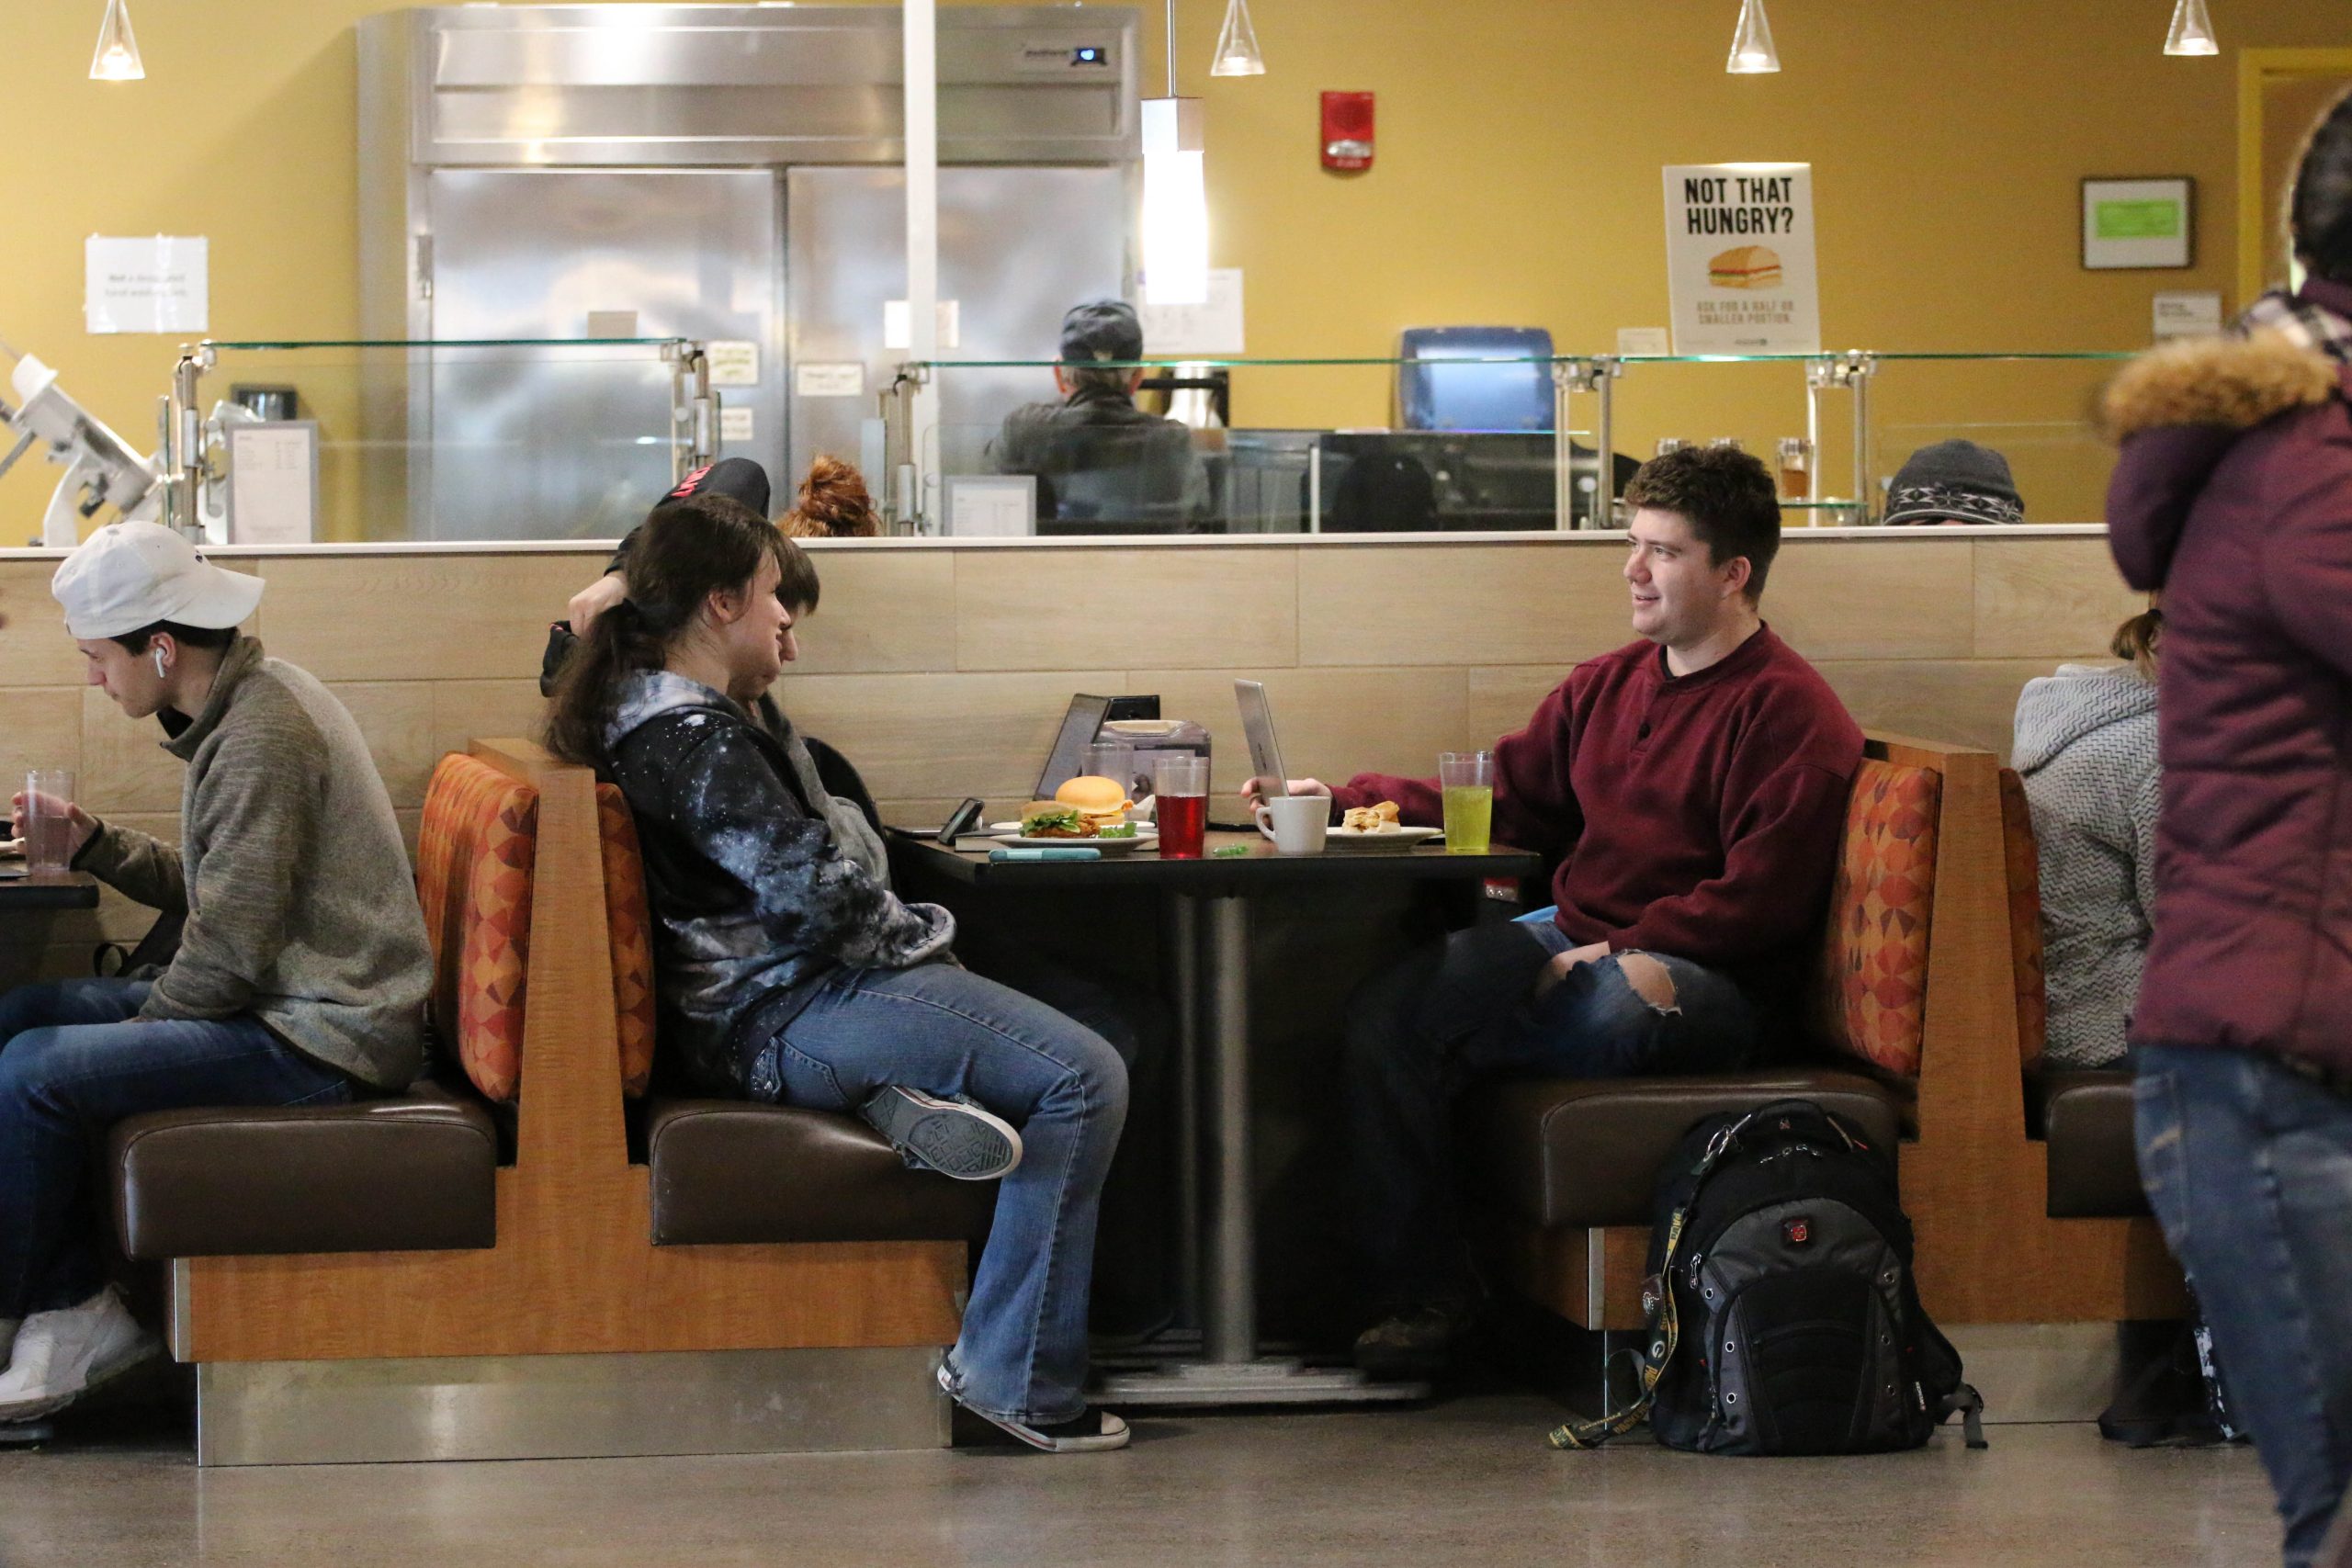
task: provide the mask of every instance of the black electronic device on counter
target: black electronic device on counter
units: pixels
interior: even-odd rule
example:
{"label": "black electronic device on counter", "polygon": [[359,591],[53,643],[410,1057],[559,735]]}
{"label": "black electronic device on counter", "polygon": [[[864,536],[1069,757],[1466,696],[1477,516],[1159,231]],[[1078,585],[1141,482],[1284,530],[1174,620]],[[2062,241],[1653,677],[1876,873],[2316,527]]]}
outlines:
{"label": "black electronic device on counter", "polygon": [[985,808],[985,802],[978,797],[966,797],[948,817],[936,834],[937,840],[945,848],[954,849],[959,837],[971,832],[980,826]]}

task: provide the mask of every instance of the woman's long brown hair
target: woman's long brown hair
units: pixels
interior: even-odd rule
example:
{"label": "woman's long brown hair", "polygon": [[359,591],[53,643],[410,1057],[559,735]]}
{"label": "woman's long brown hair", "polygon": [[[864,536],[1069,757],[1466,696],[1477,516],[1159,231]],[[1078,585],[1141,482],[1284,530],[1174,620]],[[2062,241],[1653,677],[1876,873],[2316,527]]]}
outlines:
{"label": "woman's long brown hair", "polygon": [[595,766],[605,761],[605,736],[624,679],[633,671],[660,669],[710,593],[745,592],[765,558],[776,559],[782,574],[776,594],[797,615],[815,609],[819,596],[818,576],[807,555],[755,511],[725,495],[701,495],[657,506],[638,533],[627,564],[628,596],[597,617],[571,651],[552,695],[544,738],[548,750],[567,761]]}

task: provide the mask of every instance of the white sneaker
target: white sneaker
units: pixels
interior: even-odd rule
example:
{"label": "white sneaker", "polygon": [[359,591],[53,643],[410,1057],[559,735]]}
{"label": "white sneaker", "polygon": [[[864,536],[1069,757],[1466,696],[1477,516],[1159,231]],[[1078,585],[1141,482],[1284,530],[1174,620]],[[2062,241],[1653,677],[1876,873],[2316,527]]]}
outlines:
{"label": "white sneaker", "polygon": [[0,1375],[0,1422],[26,1421],[51,1414],[90,1390],[160,1353],[159,1342],[141,1329],[111,1285],[75,1307],[35,1314],[23,1320],[6,1371]]}

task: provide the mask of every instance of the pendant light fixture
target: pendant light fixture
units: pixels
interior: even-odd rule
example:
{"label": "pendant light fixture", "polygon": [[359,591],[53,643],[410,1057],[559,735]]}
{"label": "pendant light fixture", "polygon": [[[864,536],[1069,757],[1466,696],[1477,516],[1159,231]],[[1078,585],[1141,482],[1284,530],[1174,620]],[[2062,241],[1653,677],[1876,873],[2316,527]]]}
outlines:
{"label": "pendant light fixture", "polygon": [[1265,72],[1247,0],[1230,0],[1219,34],[1210,73],[1213,77],[1264,75]]}
{"label": "pendant light fixture", "polygon": [[1725,70],[1732,74],[1778,73],[1781,68],[1763,0],[1743,0],[1735,38]]}
{"label": "pendant light fixture", "polygon": [[2205,0],[2177,0],[2165,48],[2166,56],[2215,56],[2221,52]]}
{"label": "pendant light fixture", "polygon": [[1166,0],[1167,96],[1141,100],[1140,130],[1144,168],[1142,224],[1142,297],[1147,305],[1204,304],[1207,301],[1208,230],[1204,172],[1204,118],[1202,99],[1177,96],[1174,43],[1174,0]]}
{"label": "pendant light fixture", "polygon": [[90,79],[100,81],[131,81],[143,79],[145,74],[127,8],[127,0],[108,0],[89,73]]}

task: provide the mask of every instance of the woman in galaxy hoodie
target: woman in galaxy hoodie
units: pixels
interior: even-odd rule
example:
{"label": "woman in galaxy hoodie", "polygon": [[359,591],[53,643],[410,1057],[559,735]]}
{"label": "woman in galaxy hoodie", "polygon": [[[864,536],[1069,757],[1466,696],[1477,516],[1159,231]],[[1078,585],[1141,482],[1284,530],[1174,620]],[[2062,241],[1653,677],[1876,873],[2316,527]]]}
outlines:
{"label": "woman in galaxy hoodie", "polygon": [[753,721],[749,709],[795,655],[794,617],[815,608],[819,583],[808,558],[756,512],[722,494],[661,506],[638,534],[624,599],[595,619],[556,689],[548,739],[558,755],[595,765],[621,787],[637,819],[655,926],[661,1039],[702,1091],[866,1116],[912,1163],[966,1178],[1001,1177],[993,1228],[977,1270],[960,1338],[942,1367],[941,1381],[958,1402],[1033,1446],[1059,1453],[1124,1446],[1125,1423],[1084,1404],[1087,1308],[1100,1190],[1125,1116],[1128,1081],[1116,1051],[1098,1035],[1044,1005],[965,970],[952,956],[955,919],[943,907],[899,901],[829,822],[822,789],[788,745]]}

